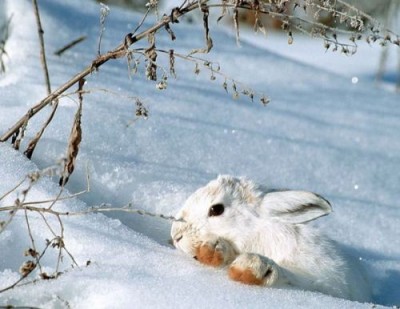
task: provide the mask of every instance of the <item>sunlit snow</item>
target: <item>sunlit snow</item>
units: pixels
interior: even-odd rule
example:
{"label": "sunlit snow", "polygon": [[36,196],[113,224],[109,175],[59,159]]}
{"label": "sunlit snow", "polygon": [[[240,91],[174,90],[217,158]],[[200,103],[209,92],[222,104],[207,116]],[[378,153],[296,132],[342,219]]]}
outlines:
{"label": "sunlit snow", "polygon": [[[317,192],[330,200],[335,212],[314,223],[325,233],[358,258],[368,271],[377,307],[400,305],[400,137],[399,95],[375,86],[373,76],[379,50],[362,45],[354,61],[343,55],[325,53],[321,42],[295,36],[293,46],[283,45],[279,36],[248,36],[237,46],[234,34],[222,25],[212,27],[211,33],[215,46],[207,58],[220,64],[222,72],[270,98],[271,102],[267,107],[242,95],[235,100],[223,88],[224,77],[211,81],[209,71],[202,66],[199,76],[194,74],[195,64],[176,59],[177,78],[168,78],[168,89],[159,91],[154,83],[146,80],[142,66],[136,75],[129,75],[126,59],[111,61],[89,76],[85,88],[92,93],[84,95],[82,122],[83,138],[76,168],[67,187],[73,193],[86,189],[86,172],[90,175],[90,192],[60,203],[58,210],[79,211],[105,203],[119,208],[131,202],[135,208],[166,215],[174,215],[192,192],[219,174],[245,176],[274,188],[302,189]],[[169,246],[170,221],[120,212],[64,218],[65,244],[80,266],[71,269],[71,260],[65,255],[61,269],[67,271],[56,280],[41,281],[0,293],[0,305],[27,306],[46,308],[217,308],[371,308],[372,304],[362,304],[302,290],[250,287],[229,281],[225,271],[203,266]],[[6,46],[7,73],[0,76],[0,135],[4,132],[46,94],[40,62],[36,26],[30,1],[7,0],[0,3],[0,18],[13,14],[11,34]],[[100,6],[87,1],[40,0],[40,4],[52,86],[55,89],[92,62],[97,52]],[[7,143],[0,144],[0,197],[30,172],[53,165],[64,156],[77,104],[76,96],[62,98],[56,116],[40,141],[31,162]],[[19,279],[18,269],[27,258],[22,253],[31,246],[24,215],[21,211],[0,236],[0,290]],[[204,45],[202,25],[182,23],[172,25],[177,38],[173,43],[163,29],[157,37],[157,47],[186,54]],[[141,21],[141,15],[111,7],[102,41],[102,51],[111,50]],[[53,198],[59,191],[58,178],[44,178],[30,190],[28,199],[38,201]],[[39,249],[51,235],[40,216],[31,217],[32,233]],[[23,150],[51,111],[50,106],[31,120],[21,148]],[[81,35],[86,35],[87,39],[60,57],[53,55],[54,51]],[[135,100],[128,97],[138,97],[149,110],[149,119],[135,119]],[[54,270],[57,258],[56,252],[50,252],[41,264],[50,272]],[[168,56],[159,54],[160,64],[168,71]],[[326,55],[335,71],[318,61]],[[1,202],[3,206],[12,203],[16,196],[12,195]],[[55,229],[59,225],[54,217],[49,222]],[[3,211],[0,221],[9,217]],[[148,47],[145,40],[137,46]],[[150,19],[143,27],[151,26]]]}

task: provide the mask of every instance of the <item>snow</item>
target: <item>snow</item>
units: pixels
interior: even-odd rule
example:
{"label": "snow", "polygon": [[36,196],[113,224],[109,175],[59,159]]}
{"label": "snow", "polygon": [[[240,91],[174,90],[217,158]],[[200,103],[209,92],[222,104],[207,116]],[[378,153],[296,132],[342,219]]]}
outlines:
{"label": "snow", "polygon": [[[296,36],[293,48],[282,44],[283,40],[275,35],[244,38],[239,49],[232,34],[222,27],[213,27],[211,33],[215,46],[208,58],[219,62],[223,72],[269,96],[273,101],[265,107],[242,96],[236,101],[222,87],[223,77],[210,82],[209,73],[203,67],[199,76],[193,75],[194,65],[176,59],[177,79],[169,78],[167,90],[157,91],[154,83],[145,80],[143,68],[129,78],[125,60],[109,62],[88,78],[85,87],[93,92],[84,96],[83,119],[83,138],[76,169],[67,187],[71,194],[85,189],[87,169],[90,175],[90,192],[58,203],[57,210],[79,211],[107,202],[118,208],[130,202],[137,208],[167,215],[174,215],[191,192],[219,174],[243,175],[272,187],[303,189],[320,193],[332,203],[335,213],[315,223],[328,235],[361,260],[370,276],[377,308],[400,305],[400,206],[398,200],[400,177],[400,117],[397,94],[375,87],[373,77],[377,51],[366,46],[354,60],[340,55],[325,54],[320,42]],[[224,270],[201,266],[168,245],[170,222],[160,219],[119,212],[64,218],[66,246],[81,267],[71,269],[71,260],[66,255],[61,266],[66,272],[56,280],[42,281],[16,288],[0,294],[0,305],[29,306],[44,308],[119,308],[158,307],[167,308],[238,307],[305,308],[319,307],[332,308],[371,308],[372,304],[362,304],[307,291],[250,287],[229,281]],[[7,73],[0,76],[1,101],[0,108],[0,132],[4,132],[35,103],[45,96],[34,17],[30,2],[5,0],[5,17],[13,14],[12,32],[7,45]],[[96,55],[99,29],[99,5],[77,1],[41,0],[40,4],[52,85],[56,87],[87,66]],[[64,156],[76,106],[76,97],[62,99],[56,116],[40,142],[31,161],[12,149],[9,143],[0,144],[0,197],[32,171],[51,166]],[[19,278],[18,269],[26,259],[22,254],[31,245],[22,211],[0,235],[0,290]],[[102,51],[115,47],[142,18],[138,14],[111,8],[102,42]],[[180,23],[172,27],[178,39],[172,43],[166,33],[160,33],[156,46],[185,53],[204,45],[202,26]],[[56,177],[44,177],[29,191],[28,200],[39,201],[55,197],[59,190]],[[45,247],[45,239],[52,236],[40,217],[32,215],[31,219],[32,233],[39,248]],[[49,107],[46,112],[40,113],[30,122],[21,150],[37,131],[50,111]],[[87,39],[61,57],[53,56],[54,51],[84,33]],[[135,120],[135,101],[128,96],[140,98],[150,113],[149,118]],[[58,254],[53,249],[43,261],[44,269],[54,270]],[[1,202],[2,206],[11,204],[16,197],[14,193]],[[160,55],[159,59],[167,69],[169,59]],[[57,220],[49,217],[49,223],[58,231]],[[330,66],[319,61],[328,56]],[[0,213],[0,221],[8,217],[5,213]],[[358,77],[358,83],[352,83],[351,77]],[[107,88],[114,93],[96,90]]]}

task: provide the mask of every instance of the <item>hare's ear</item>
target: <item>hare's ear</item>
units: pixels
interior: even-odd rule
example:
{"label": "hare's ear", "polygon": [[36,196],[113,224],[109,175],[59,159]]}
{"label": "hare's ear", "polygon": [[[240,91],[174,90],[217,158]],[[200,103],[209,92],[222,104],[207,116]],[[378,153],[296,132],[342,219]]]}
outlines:
{"label": "hare's ear", "polygon": [[302,191],[277,191],[275,192],[271,192],[266,194],[263,199],[263,206],[268,213],[269,217],[272,217],[284,222],[295,224],[306,223],[314,220],[318,218],[329,214],[332,210],[330,203],[319,195],[310,192]]}

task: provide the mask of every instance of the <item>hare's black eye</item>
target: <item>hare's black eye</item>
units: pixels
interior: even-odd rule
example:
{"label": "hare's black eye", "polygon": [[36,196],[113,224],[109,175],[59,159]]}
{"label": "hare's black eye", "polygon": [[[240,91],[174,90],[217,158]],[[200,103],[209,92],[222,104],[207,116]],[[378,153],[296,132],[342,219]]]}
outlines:
{"label": "hare's black eye", "polygon": [[218,216],[222,214],[224,211],[224,205],[222,204],[215,204],[210,207],[208,215],[210,217],[214,216]]}

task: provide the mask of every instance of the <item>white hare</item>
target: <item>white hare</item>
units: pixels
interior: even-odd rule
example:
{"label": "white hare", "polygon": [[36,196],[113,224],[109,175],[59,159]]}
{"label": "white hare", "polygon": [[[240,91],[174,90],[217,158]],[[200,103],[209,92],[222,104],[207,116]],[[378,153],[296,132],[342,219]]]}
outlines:
{"label": "white hare", "polygon": [[269,286],[292,285],[302,289],[318,291],[334,296],[359,301],[370,301],[370,289],[357,264],[345,258],[333,242],[320,234],[307,223],[331,212],[331,207],[328,201],[314,193],[302,191],[270,191],[246,179],[227,176],[220,176],[192,194],[177,215],[177,220],[172,225],[171,234],[175,247],[205,264],[217,267],[229,266],[228,273],[230,278],[243,283]]}

